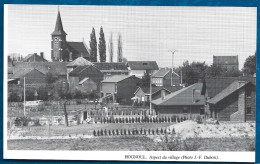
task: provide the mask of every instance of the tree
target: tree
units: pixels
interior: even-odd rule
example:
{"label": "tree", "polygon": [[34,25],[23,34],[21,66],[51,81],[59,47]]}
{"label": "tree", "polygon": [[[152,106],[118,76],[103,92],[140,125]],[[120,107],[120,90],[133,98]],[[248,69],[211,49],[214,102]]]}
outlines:
{"label": "tree", "polygon": [[249,56],[246,60],[244,64],[243,71],[244,73],[252,75],[256,73],[256,51],[255,54],[251,56]]}
{"label": "tree", "polygon": [[90,43],[89,41],[90,45],[90,58],[91,62],[97,62],[97,44],[95,32],[94,26],[92,29],[92,33],[90,35]]}
{"label": "tree", "polygon": [[111,33],[110,35],[108,48],[109,50],[109,62],[113,62],[113,34]]}
{"label": "tree", "polygon": [[100,29],[99,47],[99,50],[100,62],[106,62],[106,45],[105,38],[102,26]]}
{"label": "tree", "polygon": [[118,45],[117,58],[117,62],[123,62],[122,46],[122,38],[120,33],[119,32],[118,39]]}
{"label": "tree", "polygon": [[185,61],[183,64],[183,66],[178,69],[182,70],[183,82],[184,83],[190,85],[196,83],[205,78],[206,75],[206,71],[208,67],[205,63],[206,62],[192,62],[190,65],[189,61]]}
{"label": "tree", "polygon": [[69,126],[68,119],[67,107],[67,103],[69,102],[72,97],[72,94],[69,89],[68,83],[64,80],[59,80],[55,82],[55,90],[52,96],[53,96],[53,99],[57,100],[61,106],[62,106],[65,119],[65,125],[68,126]]}

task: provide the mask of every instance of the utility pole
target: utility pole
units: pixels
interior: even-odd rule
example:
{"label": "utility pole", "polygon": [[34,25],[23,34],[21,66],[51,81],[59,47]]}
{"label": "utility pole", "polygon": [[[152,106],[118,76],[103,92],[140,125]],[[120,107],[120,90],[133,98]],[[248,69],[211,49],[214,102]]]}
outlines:
{"label": "utility pole", "polygon": [[151,104],[152,98],[152,72],[150,69],[150,98],[149,96],[150,104],[150,112],[148,113],[151,113],[152,107],[152,102]]}
{"label": "utility pole", "polygon": [[169,50],[167,51],[172,53],[172,65],[171,78],[171,86],[173,86],[173,80],[172,82],[173,78],[173,64],[174,60],[173,62],[174,58],[174,53],[178,50],[171,49],[173,50]]}
{"label": "utility pole", "polygon": [[26,87],[25,89],[26,83],[25,85],[26,81],[24,76],[24,116],[26,116]]}

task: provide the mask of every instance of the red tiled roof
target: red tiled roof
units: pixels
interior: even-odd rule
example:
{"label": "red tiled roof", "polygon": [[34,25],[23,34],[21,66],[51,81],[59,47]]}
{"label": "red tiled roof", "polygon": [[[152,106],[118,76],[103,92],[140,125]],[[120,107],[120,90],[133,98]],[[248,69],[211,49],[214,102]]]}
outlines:
{"label": "red tiled roof", "polygon": [[156,62],[157,61],[128,61],[127,64],[131,70],[159,70],[159,68]]}
{"label": "red tiled roof", "polygon": [[[205,97],[202,95],[201,94],[202,83],[195,83],[195,84],[179,90],[168,95],[166,95],[164,99],[162,99],[160,98],[152,101],[153,104],[161,106],[171,106],[178,105],[176,106],[183,105],[204,105],[205,103]],[[193,90],[195,90],[194,96],[194,100],[196,101],[193,102],[192,94]]]}

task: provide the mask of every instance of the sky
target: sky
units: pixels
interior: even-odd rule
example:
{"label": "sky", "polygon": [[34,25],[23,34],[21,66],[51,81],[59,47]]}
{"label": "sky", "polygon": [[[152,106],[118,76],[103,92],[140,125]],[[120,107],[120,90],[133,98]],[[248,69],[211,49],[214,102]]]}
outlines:
{"label": "sky", "polygon": [[[59,5],[64,30],[67,34],[67,41],[80,41],[84,40],[89,47],[90,34],[94,26],[98,43],[100,27],[102,26],[105,34],[106,43],[108,48],[109,37],[112,32],[113,35],[114,61],[116,61],[117,51],[117,41],[118,33],[121,33],[123,44],[123,56],[128,60],[139,60],[148,61],[155,60],[160,67],[180,66],[186,59],[190,62],[194,61],[205,62],[210,65],[213,61],[213,55],[218,56],[229,56],[238,55],[239,59],[239,68],[241,69],[246,58],[256,52],[256,24],[257,20],[256,13],[257,9],[252,7],[186,7],[164,6],[105,6]],[[8,54],[13,53],[19,53],[23,56],[33,53],[37,53],[44,52],[45,57],[49,60],[51,59],[51,34],[54,30],[58,9],[58,5],[8,5],[8,30],[8,41],[4,40],[8,45]],[[172,54],[168,50],[178,50],[174,53],[173,64],[172,61]],[[107,47],[107,62],[109,55]]]}

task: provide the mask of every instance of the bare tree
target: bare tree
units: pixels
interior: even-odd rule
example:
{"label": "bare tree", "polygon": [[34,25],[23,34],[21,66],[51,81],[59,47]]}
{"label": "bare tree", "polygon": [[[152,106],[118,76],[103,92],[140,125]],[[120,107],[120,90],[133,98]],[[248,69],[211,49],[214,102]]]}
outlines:
{"label": "bare tree", "polygon": [[123,62],[122,46],[122,37],[120,33],[118,35],[118,45],[117,58],[117,62]]}
{"label": "bare tree", "polygon": [[109,40],[108,48],[109,50],[109,62],[113,62],[113,33],[111,32]]}

